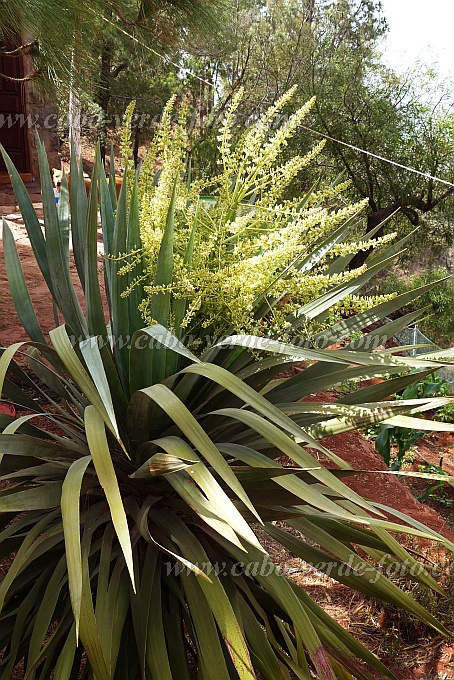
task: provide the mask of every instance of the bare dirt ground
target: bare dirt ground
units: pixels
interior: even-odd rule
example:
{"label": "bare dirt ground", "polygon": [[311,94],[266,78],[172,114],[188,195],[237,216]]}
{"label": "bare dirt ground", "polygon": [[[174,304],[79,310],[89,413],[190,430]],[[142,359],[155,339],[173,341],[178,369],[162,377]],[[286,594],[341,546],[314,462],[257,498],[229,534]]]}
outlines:
{"label": "bare dirt ground", "polygon": [[[274,558],[294,565],[293,578],[306,588],[313,598],[392,668],[398,678],[405,680],[428,679],[454,679],[454,648],[452,642],[430,632],[426,627],[416,624],[410,617],[397,614],[392,608],[379,605],[362,595],[334,582],[296,558],[271,546]],[[421,486],[405,484],[390,475],[370,474],[352,478],[348,484],[365,497],[392,507],[414,518],[454,541],[452,515],[449,500],[454,504],[454,490],[448,487],[445,492],[448,501],[444,506],[434,502],[421,504],[417,501],[414,494],[421,491]],[[49,293],[36,264],[11,188],[4,185],[0,187],[0,214],[8,220],[14,235],[26,280],[38,318],[46,334],[55,326]],[[386,470],[386,466],[371,444],[358,431],[326,438],[323,444],[360,470]],[[7,345],[27,338],[15,311],[10,297],[2,250],[0,246],[0,344]],[[444,460],[443,467],[447,472],[454,473],[454,437],[448,435],[428,434],[418,442],[418,448],[425,458],[438,465],[441,455]],[[448,600],[444,602],[419,591],[415,594],[421,599],[426,598],[426,603],[435,614],[440,614],[448,627],[454,628],[454,561],[451,565],[452,575],[445,573],[443,583],[451,590]],[[419,544],[412,547],[436,562],[446,558],[428,545]],[[32,184],[28,188],[39,217],[43,218],[39,184]],[[319,399],[335,399],[335,393],[324,393]],[[329,465],[329,461],[321,459],[322,464]]]}

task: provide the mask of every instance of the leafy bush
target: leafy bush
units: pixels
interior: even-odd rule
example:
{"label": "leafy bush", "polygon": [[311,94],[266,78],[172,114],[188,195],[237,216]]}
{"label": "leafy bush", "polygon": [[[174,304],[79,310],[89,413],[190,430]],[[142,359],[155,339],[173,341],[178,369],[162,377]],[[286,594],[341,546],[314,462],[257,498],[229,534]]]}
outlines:
{"label": "leafy bush", "polygon": [[[38,139],[45,229],[44,235],[23,183],[8,157],[4,155],[38,265],[48,285],[50,299],[65,321],[45,338],[35,314],[8,223],[2,223],[5,260],[13,302],[31,341],[1,349],[0,383],[3,396],[29,412],[15,418],[1,413],[0,555],[11,562],[0,580],[0,678],[7,680],[23,659],[26,680],[93,678],[97,680],[135,679],[187,680],[195,675],[206,680],[300,678],[371,677],[368,666],[393,679],[392,672],[273,565],[253,530],[254,522],[296,555],[345,584],[404,609],[445,635],[447,630],[428,612],[359,555],[388,556],[408,578],[441,592],[438,584],[387,531],[404,532],[434,539],[452,549],[451,543],[407,517],[405,526],[385,519],[398,513],[363,498],[345,486],[341,478],[355,473],[319,441],[325,436],[375,422],[406,422],[407,415],[449,400],[382,401],[415,381],[408,369],[421,368],[423,377],[444,362],[438,357],[411,359],[369,352],[378,337],[391,336],[415,316],[411,315],[362,336],[356,349],[318,350],[348,337],[417,296],[420,290],[384,303],[327,328],[304,348],[254,336],[234,335],[195,355],[166,328],[176,326],[169,296],[180,245],[175,235],[176,201],[168,203],[155,266],[154,290],[149,299],[150,317],[159,322],[145,329],[139,313],[140,287],[130,285],[143,272],[140,258],[123,276],[117,275],[124,252],[141,252],[137,175],[128,169],[117,206],[114,181],[108,186],[97,155],[88,203],[81,170],[72,156],[70,203],[64,179],[59,206],[55,204],[46,156]],[[307,321],[322,321],[333,305],[357,291],[375,272],[388,265],[395,247],[374,258],[365,272],[303,305],[288,318],[296,331]],[[360,380],[387,372],[392,380],[349,394],[333,404],[299,401],[305,396],[352,379]],[[321,261],[328,249],[348,235],[348,225],[317,241],[298,263],[309,271]],[[98,186],[105,253],[104,286],[100,285],[97,255]],[[84,313],[70,277],[69,224],[78,276],[84,291]],[[292,377],[273,379],[303,359],[314,363]],[[265,319],[271,307],[258,298],[252,308],[258,319]],[[321,452],[336,463],[336,470],[322,468],[313,452]],[[24,390],[6,376],[8,368],[25,385]],[[27,374],[15,359],[17,353],[29,364]],[[291,531],[274,523],[285,520]]]}
{"label": "leafy bush", "polygon": [[[452,312],[454,308],[454,286],[451,278],[440,283],[423,294],[419,301],[420,307],[427,307],[425,316],[419,323],[420,329],[437,344],[443,347],[450,347],[454,340],[454,316]],[[405,281],[394,273],[389,274],[384,282],[383,289],[384,293],[403,293],[450,276],[449,271],[443,267],[439,267],[412,277]],[[407,309],[415,309],[414,305],[409,305]]]}
{"label": "leafy bush", "polygon": [[[383,457],[386,464],[393,470],[400,470],[404,461],[405,455],[413,446],[416,442],[424,436],[425,432],[418,429],[416,421],[415,427],[410,428],[397,426],[386,424],[380,424],[376,429],[375,447],[379,454]],[[417,380],[403,391],[401,395],[395,395],[396,399],[407,400],[439,396],[444,397],[450,395],[449,383],[434,372],[422,380]],[[397,448],[394,460],[391,464],[391,448],[395,444]],[[452,404],[448,404],[440,409],[441,414],[445,408],[452,408]],[[443,420],[442,416],[438,419]]]}
{"label": "leafy bush", "polygon": [[[446,507],[452,507],[453,501],[446,494],[444,490],[447,483],[440,479],[434,484],[429,484],[424,492],[418,496],[418,501],[423,501],[429,498],[435,500]],[[421,472],[432,474],[434,473],[441,476],[450,476],[442,469],[442,459],[440,465],[428,464],[419,467]]]}
{"label": "leafy bush", "polygon": [[441,422],[454,423],[454,404],[449,404],[444,406],[436,412],[435,418]]}

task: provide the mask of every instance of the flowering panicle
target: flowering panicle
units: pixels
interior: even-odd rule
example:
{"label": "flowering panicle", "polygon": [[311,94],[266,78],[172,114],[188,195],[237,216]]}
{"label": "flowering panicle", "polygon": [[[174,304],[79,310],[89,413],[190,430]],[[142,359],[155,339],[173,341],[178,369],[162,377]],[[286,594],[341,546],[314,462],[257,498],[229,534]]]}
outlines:
{"label": "flowering panicle", "polygon": [[[139,307],[146,323],[154,323],[153,306],[160,294],[170,293],[171,301],[169,328],[178,335],[203,331],[218,335],[233,327],[237,331],[282,337],[289,325],[289,319],[300,307],[328,290],[357,276],[362,270],[332,274],[327,273],[331,258],[386,243],[392,238],[388,236],[378,240],[336,244],[308,270],[300,267],[315,245],[365,208],[365,201],[339,206],[339,192],[348,189],[349,182],[325,188],[318,187],[306,196],[284,201],[284,192],[302,169],[322,150],[323,144],[318,144],[305,155],[297,155],[279,165],[279,155],[313,105],[313,99],[273,129],[273,124],[296,91],[293,87],[274,104],[234,147],[232,141],[237,112],[241,102],[242,90],[236,91],[227,107],[219,133],[220,173],[215,177],[188,182],[185,164],[188,148],[186,129],[186,102],[181,105],[176,120],[172,115],[175,104],[175,97],[167,105],[160,125],[143,164],[139,184],[139,216],[143,251],[132,255],[122,269],[124,273],[135,271],[139,256],[145,259],[146,272],[131,283],[126,293],[140,283],[147,295]],[[174,187],[176,192],[173,220],[173,253],[172,282],[164,286],[155,284],[157,264]],[[354,308],[358,310],[371,306],[376,300],[350,296],[336,305],[334,312]],[[264,318],[256,318],[257,301],[269,302],[269,312]],[[203,196],[209,186],[211,195]]]}

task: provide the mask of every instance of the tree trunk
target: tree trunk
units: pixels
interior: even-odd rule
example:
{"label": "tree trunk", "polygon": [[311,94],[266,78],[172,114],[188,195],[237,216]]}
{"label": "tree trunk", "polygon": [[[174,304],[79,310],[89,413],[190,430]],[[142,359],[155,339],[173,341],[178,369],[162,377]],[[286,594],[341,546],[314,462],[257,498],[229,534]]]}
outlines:
{"label": "tree trunk", "polygon": [[[368,216],[367,221],[367,228],[364,237],[367,240],[369,233],[401,207],[401,203],[396,201],[395,203],[385,208],[371,212]],[[371,248],[365,251],[362,250],[355,254],[349,265],[349,271],[361,267],[366,261],[373,249]],[[374,236],[374,238],[379,238],[383,236],[385,225],[384,223],[377,231]]]}
{"label": "tree trunk", "polygon": [[79,98],[75,84],[76,76],[76,64],[73,50],[71,65],[71,79],[69,97],[69,135],[70,143],[73,139],[76,158],[77,162],[80,163],[82,155],[81,148],[81,108]]}

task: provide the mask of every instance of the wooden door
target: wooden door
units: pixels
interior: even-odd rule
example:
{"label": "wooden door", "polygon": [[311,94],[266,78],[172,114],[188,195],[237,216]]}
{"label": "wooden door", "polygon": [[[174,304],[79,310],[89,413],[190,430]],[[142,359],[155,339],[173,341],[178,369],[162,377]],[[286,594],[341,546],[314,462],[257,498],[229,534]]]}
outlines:
{"label": "wooden door", "polygon": [[[28,132],[24,101],[24,92],[23,83],[11,79],[19,79],[23,77],[23,64],[21,55],[9,56],[0,53],[0,142],[5,148],[19,172],[29,172],[29,164]],[[0,155],[0,170],[5,169],[3,160]],[[1,45],[1,49],[14,49],[13,47]]]}

